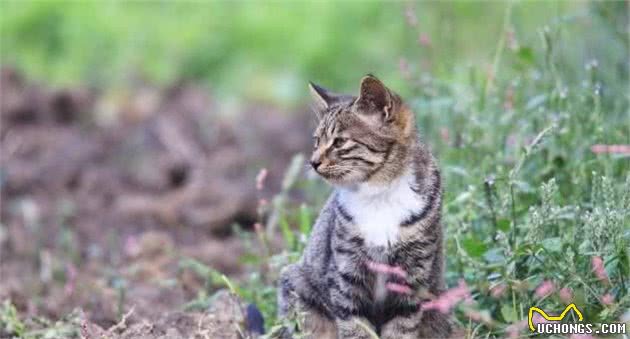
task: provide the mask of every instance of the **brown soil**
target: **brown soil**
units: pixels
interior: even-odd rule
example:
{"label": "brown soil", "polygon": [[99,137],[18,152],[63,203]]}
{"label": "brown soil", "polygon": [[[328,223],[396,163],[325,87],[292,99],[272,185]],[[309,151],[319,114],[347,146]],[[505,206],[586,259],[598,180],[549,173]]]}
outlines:
{"label": "brown soil", "polygon": [[[11,300],[22,314],[58,319],[78,308],[82,311],[84,337],[93,337],[120,322],[121,315],[133,309],[126,322],[124,331],[113,331],[122,338],[187,338],[191,337],[230,338],[212,331],[218,313],[181,313],[182,306],[205,287],[200,278],[179,268],[181,258],[194,258],[236,279],[244,270],[238,259],[245,251],[240,241],[231,235],[234,222],[248,230],[257,217],[258,199],[271,197],[279,188],[282,174],[293,154],[308,149],[308,114],[289,114],[264,105],[254,105],[229,113],[201,87],[184,82],[164,89],[134,83],[133,89],[102,93],[88,88],[50,89],[26,80],[15,70],[4,68],[0,80],[0,185],[1,189],[0,230],[0,300]],[[255,189],[255,176],[262,167],[267,168],[269,175],[263,190]]]}

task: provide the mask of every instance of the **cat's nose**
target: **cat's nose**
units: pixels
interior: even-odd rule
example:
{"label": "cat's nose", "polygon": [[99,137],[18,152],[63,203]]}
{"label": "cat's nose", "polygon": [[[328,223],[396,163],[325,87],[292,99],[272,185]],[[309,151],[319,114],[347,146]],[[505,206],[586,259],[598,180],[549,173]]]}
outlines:
{"label": "cat's nose", "polygon": [[316,171],[321,164],[321,161],[317,160],[311,160],[310,162],[312,167],[313,167]]}

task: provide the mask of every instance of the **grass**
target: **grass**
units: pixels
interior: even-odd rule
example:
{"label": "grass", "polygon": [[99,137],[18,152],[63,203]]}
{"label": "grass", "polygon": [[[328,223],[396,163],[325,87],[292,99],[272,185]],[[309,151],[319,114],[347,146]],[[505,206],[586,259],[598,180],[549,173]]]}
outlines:
{"label": "grass", "polygon": [[[79,2],[1,1],[0,6],[0,55],[4,64],[13,64],[34,77],[58,85],[84,85],[110,90],[144,82],[170,84],[181,79],[189,79],[208,84],[223,99],[237,100],[247,97],[282,104],[297,104],[308,97],[303,84],[311,80],[346,90],[354,90],[357,79],[369,71],[378,74],[406,94],[413,94],[399,76],[398,59],[412,52],[422,52],[434,58],[434,71],[444,78],[459,77],[452,69],[484,62],[499,34],[505,4],[472,2],[405,4],[366,2],[360,5],[350,2],[302,2],[232,3],[224,1],[192,2]],[[537,27],[571,9],[579,10],[585,4],[568,2],[523,2],[515,7],[515,27]],[[404,16],[405,11],[415,13],[417,31],[409,29]],[[420,35],[431,37],[433,47],[429,49],[416,43]],[[486,25],[479,25],[476,20],[481,15],[487,15]]]}
{"label": "grass", "polygon": [[[511,3],[492,6],[454,4],[452,10],[434,3],[408,9],[406,24],[402,10],[380,14],[381,5],[371,3],[360,10],[360,16],[386,22],[395,19],[396,23],[376,35],[364,34],[355,40],[335,34],[359,22],[341,23],[352,7],[344,3],[337,8],[329,3],[302,7],[303,11],[317,10],[298,32],[287,32],[265,21],[254,21],[253,27],[232,31],[218,24],[211,32],[228,32],[235,35],[203,44],[204,34],[193,27],[206,19],[203,14],[193,15],[180,33],[185,40],[146,38],[148,61],[134,64],[150,77],[167,82],[180,75],[226,83],[225,92],[244,76],[236,70],[248,35],[254,31],[258,44],[245,51],[259,56],[265,72],[274,75],[286,60],[267,50],[278,46],[272,39],[276,33],[298,52],[287,87],[314,75],[349,89],[366,69],[381,71],[393,88],[399,88],[416,111],[420,133],[438,156],[446,186],[442,220],[446,230],[447,285],[453,287],[463,278],[475,302],[455,308],[456,324],[471,338],[504,337],[527,317],[529,307],[536,306],[554,313],[565,308],[567,291],[589,323],[615,322],[630,311],[630,157],[624,155],[593,151],[592,145],[630,144],[628,2],[568,3]],[[251,271],[243,281],[233,281],[199,262],[185,261],[180,264],[207,278],[206,286],[186,308],[203,310],[211,300],[212,291],[225,285],[262,309],[268,328],[277,325],[275,280],[281,267],[299,258],[314,218],[327,193],[319,179],[305,177],[299,170],[299,158],[288,172],[283,191],[261,210],[261,223],[268,223],[255,234],[236,232],[254,248],[263,249],[244,258]],[[3,26],[3,41],[17,44],[17,50],[30,56],[20,65],[36,74],[63,82],[69,79],[87,79],[106,86],[115,82],[91,67],[103,61],[118,71],[107,74],[121,75],[128,59],[109,61],[106,55],[87,55],[79,68],[67,75],[65,31],[49,31],[60,44],[41,46],[6,38],[39,35],[25,30],[49,28],[31,24],[55,15],[65,19],[67,29],[81,21],[72,21],[83,10],[74,5],[67,12],[32,4],[30,9],[11,9],[19,13]],[[0,311],[0,327],[19,336],[27,331],[12,307],[6,303]],[[132,22],[146,13],[138,4],[127,11],[112,5],[111,11],[133,32],[141,32]],[[165,19],[171,9],[189,13],[188,5],[153,7],[156,22],[176,25]],[[106,23],[102,40],[120,48],[119,28]],[[496,31],[475,28],[484,9],[490,11]],[[246,18],[255,18],[254,9],[236,4],[227,10]],[[172,44],[177,67],[171,69],[160,52]],[[296,187],[307,192],[304,200],[296,203],[285,198]],[[372,42],[383,42],[385,56],[370,50],[361,58]],[[289,12],[281,11],[282,22],[297,26]],[[173,38],[174,27],[158,27],[159,32]],[[535,291],[542,286],[553,286],[554,293],[541,294]],[[463,32],[472,27],[468,35],[439,33],[442,29]],[[258,83],[270,83],[280,79],[254,76]],[[417,44],[417,36],[424,34],[434,39]],[[284,240],[280,249],[271,242],[278,235]],[[91,36],[77,33],[82,45]],[[605,270],[593,269],[599,257]],[[53,54],[53,67],[42,60]],[[104,20],[103,14],[94,14],[96,24]],[[16,58],[5,49],[3,60]],[[331,31],[325,34],[313,28],[323,26]],[[529,8],[542,15],[524,15]],[[347,42],[349,53],[339,52]],[[476,46],[474,33],[482,39]],[[417,15],[419,24],[408,18]],[[525,328],[518,333],[529,336]],[[200,46],[190,51],[187,45]],[[207,54],[222,50],[222,55]],[[267,14],[276,9],[264,8]]]}
{"label": "grass", "polygon": [[[439,157],[446,184],[443,220],[446,230],[447,283],[452,287],[462,278],[471,290],[475,303],[461,306],[454,311],[458,325],[470,337],[504,337],[521,324],[520,336],[529,333],[521,326],[531,305],[553,312],[563,310],[569,301],[576,302],[588,323],[616,322],[630,310],[630,163],[628,156],[594,152],[590,147],[599,144],[630,144],[630,115],[628,101],[628,37],[615,30],[627,26],[627,17],[613,9],[624,4],[590,4],[587,12],[555,20],[537,31],[538,39],[530,41],[506,41],[499,39],[490,71],[480,67],[470,67],[467,82],[443,81],[428,72],[410,72],[406,77],[417,89],[410,101],[418,114],[420,131]],[[287,218],[280,221],[286,245],[271,261],[284,263],[298,256],[303,246],[293,240],[307,237],[300,227],[298,208],[283,207],[279,213]],[[269,323],[274,323],[275,300],[255,296],[251,300],[262,306]],[[511,10],[505,9],[505,39],[519,39],[518,33],[512,33]],[[316,211],[322,202],[321,193],[308,198],[307,206]],[[542,286],[553,286],[553,293],[541,295],[535,291]],[[594,260],[603,259],[605,272],[594,270]],[[606,49],[587,47],[606,43]],[[270,287],[276,276],[268,272]],[[302,185],[312,185],[311,181],[303,178]],[[409,60],[425,58],[412,55]]]}

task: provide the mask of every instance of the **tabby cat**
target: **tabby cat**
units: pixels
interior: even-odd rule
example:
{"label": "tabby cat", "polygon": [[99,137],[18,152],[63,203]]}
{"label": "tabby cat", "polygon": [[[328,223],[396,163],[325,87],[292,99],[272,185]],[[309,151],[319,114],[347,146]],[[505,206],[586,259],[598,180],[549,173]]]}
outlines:
{"label": "tabby cat", "polygon": [[[444,286],[442,232],[440,221],[442,194],[440,172],[430,152],[418,139],[414,114],[398,95],[392,92],[376,77],[368,75],[361,80],[359,96],[338,95],[314,84],[310,84],[319,120],[314,136],[314,150],[310,161],[314,170],[335,188],[318,217],[304,253],[299,262],[285,268],[281,273],[279,299],[280,316],[286,317],[292,314],[303,314],[305,319],[301,331],[311,338],[372,338],[371,331],[386,339],[431,338],[447,337],[451,331],[448,316],[433,310],[422,310],[419,304],[420,296],[439,295]],[[372,267],[395,267],[398,274],[380,273]],[[406,293],[391,291],[392,283],[408,288]]]}

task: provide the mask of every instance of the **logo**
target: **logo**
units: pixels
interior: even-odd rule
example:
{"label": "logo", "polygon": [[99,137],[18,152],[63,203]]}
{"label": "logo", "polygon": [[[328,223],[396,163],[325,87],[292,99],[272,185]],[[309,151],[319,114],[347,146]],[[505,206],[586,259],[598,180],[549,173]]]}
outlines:
{"label": "logo", "polygon": [[529,327],[532,332],[536,332],[536,328],[533,322],[533,316],[534,312],[539,313],[545,320],[550,321],[559,321],[563,320],[570,310],[573,310],[577,315],[580,322],[583,321],[583,316],[581,311],[577,307],[574,303],[570,303],[559,316],[551,316],[541,309],[537,307],[530,307],[528,315],[528,321]]}
{"label": "logo", "polygon": [[[530,307],[528,314],[528,324],[531,331],[535,333],[544,334],[626,334],[626,323],[603,323],[598,326],[588,323],[582,323],[584,319],[582,313],[574,303],[570,303],[558,316],[549,315],[543,310],[537,307]],[[578,319],[579,323],[560,323],[572,309]],[[534,314],[536,311],[545,321],[540,321],[534,324]]]}

